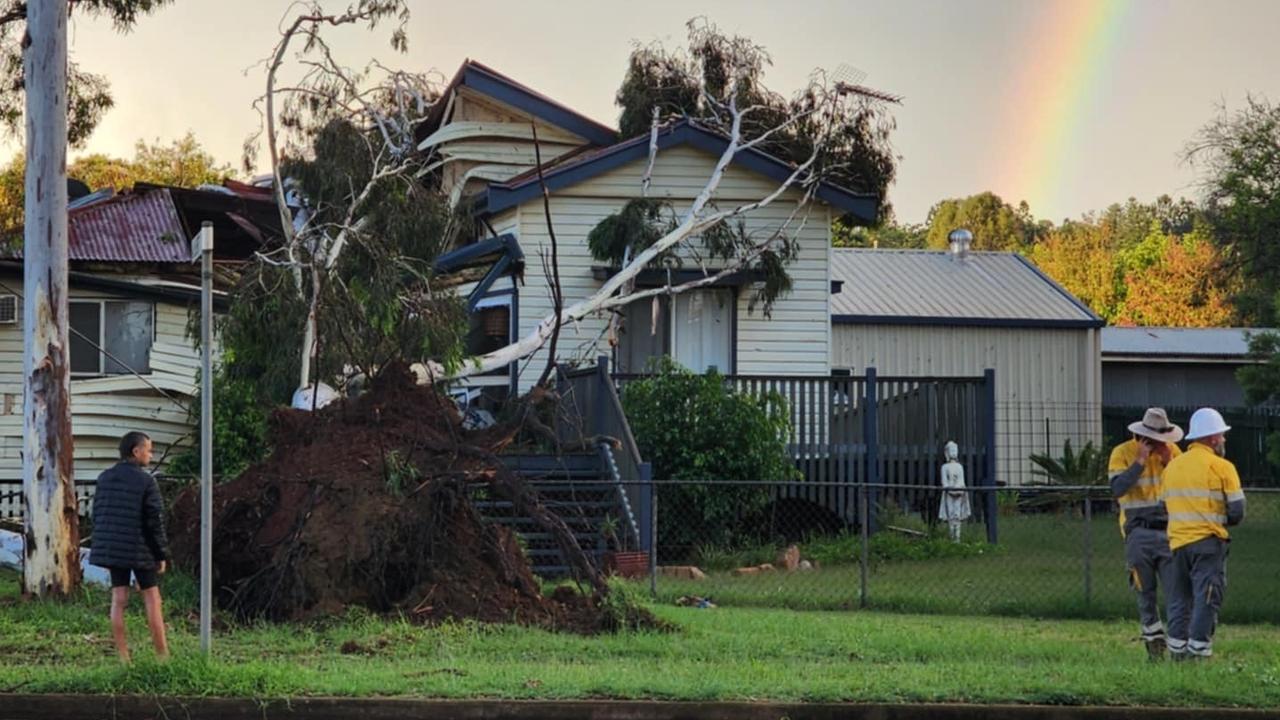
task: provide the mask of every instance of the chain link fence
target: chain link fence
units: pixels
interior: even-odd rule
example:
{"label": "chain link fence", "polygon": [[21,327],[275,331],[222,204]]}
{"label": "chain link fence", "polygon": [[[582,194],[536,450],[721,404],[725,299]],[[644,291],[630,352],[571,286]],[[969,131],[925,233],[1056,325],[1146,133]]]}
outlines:
{"label": "chain link fence", "polygon": [[[884,499],[908,488],[887,483],[854,487],[857,521],[848,524],[837,511],[801,497],[811,483],[654,483],[657,550],[652,559],[654,576],[640,578],[663,603],[832,610],[873,608],[922,613],[1122,618],[1136,615],[1114,503],[1107,489],[1094,486],[968,489],[973,515],[963,524],[960,542],[952,542],[946,522],[937,520],[941,489],[933,487],[929,501],[910,508],[891,500],[873,506],[867,499],[877,489]],[[1232,530],[1229,585],[1221,619],[1230,622],[1280,622],[1280,557],[1271,550],[1280,530],[1280,488],[1247,488],[1248,514],[1244,523]],[[996,513],[988,524],[978,511],[993,493]],[[870,533],[865,513],[875,512],[877,532]]]}
{"label": "chain link fence", "polygon": [[[621,572],[662,603],[812,610],[880,609],[919,613],[1101,618],[1135,617],[1115,505],[1106,487],[1049,485],[1006,488],[966,488],[972,513],[953,543],[947,523],[938,519],[942,488],[899,483],[701,482],[657,481],[608,485],[632,498],[651,498],[647,514],[629,517],[584,511],[578,487],[561,499],[548,490],[548,506],[570,519],[584,549],[603,566]],[[1280,556],[1273,551],[1275,537],[1280,537],[1280,488],[1247,487],[1248,511],[1244,523],[1232,529],[1226,598],[1221,617],[1226,622],[1280,622]],[[193,479],[164,478],[167,496]],[[77,486],[86,513],[91,482]],[[644,551],[641,539],[653,537],[656,551]],[[649,533],[631,524],[650,522]],[[563,493],[566,480],[554,484]]]}

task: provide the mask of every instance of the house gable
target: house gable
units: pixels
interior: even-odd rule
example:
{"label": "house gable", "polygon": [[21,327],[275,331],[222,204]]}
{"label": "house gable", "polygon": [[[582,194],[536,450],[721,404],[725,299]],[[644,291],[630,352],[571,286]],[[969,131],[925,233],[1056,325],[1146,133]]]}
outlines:
{"label": "house gable", "polygon": [[[810,205],[803,223],[797,217],[790,227],[799,244],[799,257],[789,268],[794,288],[776,302],[769,318],[757,307],[750,311],[753,286],[749,283],[733,288],[733,367],[720,369],[741,374],[822,375],[829,373],[829,254],[831,210],[824,202]],[[620,209],[628,200],[643,197],[642,183],[648,154],[550,194],[551,218],[557,241],[561,283],[566,303],[586,298],[600,287],[600,262],[590,255],[586,237],[601,220]],[[549,257],[551,247],[541,195],[520,203],[499,217],[510,220],[514,211],[520,245],[530,262],[519,296],[518,335],[530,333],[553,310],[539,258]],[[716,155],[684,144],[657,153],[648,196],[670,201],[677,212],[685,208],[704,186],[715,165]],[[562,360],[588,359],[613,352],[605,316],[592,316],[564,327],[559,345]],[[758,200],[778,186],[773,180],[735,164],[726,171],[714,199],[725,206],[731,202]],[[770,205],[742,216],[747,232],[769,232],[788,222],[801,193],[790,189]],[[518,389],[528,389],[546,362],[548,349],[544,346],[523,367]],[[701,264],[689,257],[682,269],[696,271]],[[650,328],[632,328],[629,332],[649,332]]]}
{"label": "house gable", "polygon": [[[419,148],[431,158],[428,171],[439,171],[443,188],[450,193],[455,204],[467,194],[480,190],[488,182],[505,181],[535,166],[538,162],[547,163],[582,149],[611,144],[616,141],[616,132],[479,63],[467,61],[457,73],[426,122],[419,127]],[[534,143],[535,126],[538,143]]]}
{"label": "house gable", "polygon": [[[483,215],[497,213],[538,196],[541,192],[541,181],[552,191],[564,190],[649,157],[649,138],[646,134],[600,150],[586,152],[544,170],[541,180],[534,174],[526,172],[503,183],[492,183],[477,203],[476,211]],[[718,158],[728,146],[728,141],[718,134],[686,120],[664,128],[658,132],[657,144],[659,157],[667,150],[679,147],[689,147]],[[821,183],[816,192],[817,197],[833,207],[867,221],[874,221],[879,203],[874,195],[859,194],[828,183]],[[790,176],[794,168],[780,159],[754,149],[749,149],[736,154],[731,166],[747,170],[772,182],[767,193]],[[709,166],[699,186],[704,185],[710,174]]]}

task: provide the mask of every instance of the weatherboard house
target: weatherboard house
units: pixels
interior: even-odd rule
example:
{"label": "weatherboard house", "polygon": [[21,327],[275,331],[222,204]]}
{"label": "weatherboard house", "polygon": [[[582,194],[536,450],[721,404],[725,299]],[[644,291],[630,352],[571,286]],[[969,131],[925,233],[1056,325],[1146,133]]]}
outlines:
{"label": "weatherboard house", "polygon": [[[195,395],[199,355],[187,332],[189,310],[200,306],[198,270],[191,264],[189,240],[205,221],[214,222],[218,266],[237,265],[259,248],[264,235],[254,227],[278,227],[278,214],[270,197],[261,190],[229,181],[224,188],[192,189],[138,184],[130,193],[104,191],[72,200],[68,215],[70,364],[74,473],[81,502],[91,495],[93,479],[118,459],[118,442],[124,431],[141,430],[154,438],[157,459],[168,459],[195,441],[189,409]],[[21,510],[17,492],[22,482],[23,413],[23,265],[19,248],[0,259],[0,517],[18,516]],[[224,307],[227,298],[219,291],[214,307]]]}
{"label": "weatherboard house", "polygon": [[[834,372],[858,375],[873,367],[888,375],[982,377],[988,368],[996,371],[1000,477],[1011,484],[1029,479],[1028,450],[1043,451],[1041,432],[1033,449],[1015,434],[1020,422],[1049,420],[1049,444],[1095,435],[1100,398],[1099,317],[1020,256],[1004,253],[893,252],[831,249],[831,222],[844,214],[871,221],[877,210],[875,198],[827,185],[817,193],[819,202],[798,237],[799,257],[789,268],[794,288],[778,300],[769,317],[747,311],[752,277],[743,275],[662,301],[656,321],[649,301],[625,307],[624,332],[613,347],[606,338],[606,319],[592,317],[564,328],[558,350],[561,362],[590,361],[607,354],[616,373],[639,372],[649,357],[666,354],[692,370],[743,376],[831,377]],[[474,265],[474,279],[461,287],[473,311],[472,351],[492,350],[530,332],[553,310],[540,259],[551,250],[531,126],[536,126],[566,303],[587,297],[614,271],[590,256],[586,236],[602,220],[642,194],[642,182],[649,156],[649,137],[619,138],[615,131],[479,63],[468,61],[460,68],[418,136],[449,191],[468,208],[489,237],[441,257],[442,269],[454,271]],[[689,122],[662,128],[648,196],[686,206],[703,187],[727,141]],[[749,150],[736,157],[714,196],[723,205],[760,199],[778,187],[790,170],[783,161]],[[524,391],[536,380],[548,352],[544,346],[530,361],[469,381],[476,392],[505,395]],[[776,228],[789,216],[800,196],[793,192],[744,218],[749,231]],[[646,270],[638,282],[655,286],[698,276],[704,271],[692,265],[678,271]],[[822,418],[821,441],[833,443],[831,422]],[[814,421],[818,412],[806,410],[801,422]]]}
{"label": "weatherboard house", "polygon": [[[587,249],[587,234],[601,221],[643,193],[641,181],[649,156],[649,136],[619,138],[617,132],[479,63],[468,61],[459,69],[428,121],[420,128],[421,148],[432,156],[446,186],[487,230],[490,238],[440,259],[451,271],[474,260],[499,270],[464,286],[476,315],[473,351],[491,349],[530,332],[553,310],[540,258],[551,251],[530,125],[535,125],[556,236],[563,293],[568,302],[587,297],[616,269],[595,260]],[[829,320],[831,220],[848,213],[863,220],[875,219],[876,199],[829,185],[818,190],[819,203],[798,235],[799,256],[790,269],[793,291],[776,301],[770,317],[748,311],[750,276],[730,277],[712,286],[661,300],[658,319],[651,318],[652,302],[635,303],[625,309],[627,329],[612,348],[605,337],[606,318],[592,317],[565,327],[559,345],[563,361],[611,355],[617,370],[640,371],[650,356],[669,355],[689,368],[743,374],[830,375],[830,328]],[[649,197],[687,206],[702,189],[727,141],[717,134],[685,121],[661,129]],[[792,170],[787,164],[761,152],[745,151],[734,160],[713,198],[722,205],[759,200],[774,191]],[[521,392],[535,382],[548,352],[544,347],[531,360],[472,382],[503,392]],[[801,197],[792,191],[770,205],[744,217],[748,231],[772,229],[784,223]],[[690,263],[684,270],[642,272],[638,285],[678,282],[704,272]],[[525,261],[530,265],[521,285],[519,269]]]}

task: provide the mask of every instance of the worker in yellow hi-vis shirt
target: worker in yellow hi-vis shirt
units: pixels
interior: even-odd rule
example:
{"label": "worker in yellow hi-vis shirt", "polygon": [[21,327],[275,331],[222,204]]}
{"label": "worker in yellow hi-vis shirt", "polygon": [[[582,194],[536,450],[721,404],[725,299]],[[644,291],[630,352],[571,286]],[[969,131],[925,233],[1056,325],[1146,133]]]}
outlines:
{"label": "worker in yellow hi-vis shirt", "polygon": [[1173,559],[1170,584],[1166,586],[1169,626],[1168,648],[1173,659],[1209,658],[1212,654],[1212,641],[1226,585],[1225,565],[1229,547],[1229,527],[1242,522],[1245,514],[1245,498],[1235,466],[1224,458],[1226,435],[1230,428],[1217,410],[1202,408],[1192,415],[1187,439],[1193,441],[1183,456],[1173,460],[1165,470],[1161,492],[1168,514],[1168,536]]}
{"label": "worker in yellow hi-vis shirt", "polygon": [[1167,514],[1159,496],[1162,476],[1169,462],[1182,453],[1175,444],[1184,437],[1182,429],[1169,422],[1166,412],[1160,408],[1149,408],[1141,421],[1128,425],[1133,438],[1115,447],[1110,456],[1109,477],[1112,492],[1119,505],[1121,531],[1125,541],[1125,557],[1130,583],[1137,597],[1141,634],[1150,660],[1163,660],[1166,644],[1166,632],[1160,617],[1156,587],[1164,585],[1168,594],[1168,574],[1172,562],[1166,530]]}

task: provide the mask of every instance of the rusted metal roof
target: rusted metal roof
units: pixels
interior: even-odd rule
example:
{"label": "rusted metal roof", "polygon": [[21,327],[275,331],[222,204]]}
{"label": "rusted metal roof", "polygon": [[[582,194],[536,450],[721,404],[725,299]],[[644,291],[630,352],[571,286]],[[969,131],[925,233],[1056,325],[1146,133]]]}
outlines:
{"label": "rusted metal roof", "polygon": [[167,187],[144,192],[118,195],[110,199],[70,211],[68,218],[68,242],[69,260],[74,261],[160,263],[184,263],[190,260],[189,239],[171,195]]}

